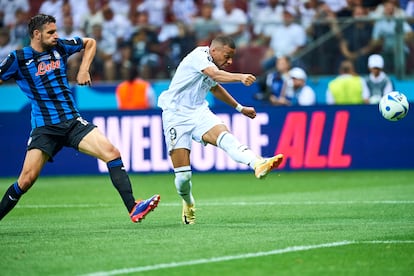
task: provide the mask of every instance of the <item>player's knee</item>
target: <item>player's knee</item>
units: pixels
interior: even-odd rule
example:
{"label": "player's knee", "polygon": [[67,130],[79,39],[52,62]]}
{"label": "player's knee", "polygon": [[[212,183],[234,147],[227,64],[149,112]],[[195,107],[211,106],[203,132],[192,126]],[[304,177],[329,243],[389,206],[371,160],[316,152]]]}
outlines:
{"label": "player's knee", "polygon": [[121,156],[120,152],[115,146],[111,145],[109,147],[105,149],[105,150],[102,154],[102,156],[99,156],[97,157],[107,163],[108,162],[116,159],[121,158]]}
{"label": "player's knee", "polygon": [[109,152],[110,155],[111,153],[112,157],[116,158],[120,158],[121,156],[121,154],[119,150],[114,146],[113,146],[111,150]]}
{"label": "player's knee", "polygon": [[190,171],[186,171],[184,172],[176,172],[175,175],[175,185],[178,193],[181,194],[188,194],[191,188],[191,182],[192,172]]}
{"label": "player's knee", "polygon": [[18,184],[20,189],[24,192],[28,191],[32,186],[35,182],[38,176],[39,175],[37,175],[33,173],[23,173],[19,176],[18,180]]}

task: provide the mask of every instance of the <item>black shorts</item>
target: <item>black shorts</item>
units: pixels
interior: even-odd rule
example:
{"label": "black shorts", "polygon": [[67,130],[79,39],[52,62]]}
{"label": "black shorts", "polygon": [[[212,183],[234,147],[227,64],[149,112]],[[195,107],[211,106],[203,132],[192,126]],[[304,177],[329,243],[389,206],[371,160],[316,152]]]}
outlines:
{"label": "black shorts", "polygon": [[32,130],[27,149],[39,149],[49,155],[49,161],[53,163],[53,157],[64,147],[71,147],[77,150],[80,142],[84,137],[96,127],[96,125],[90,123],[80,117],[57,124],[39,127]]}

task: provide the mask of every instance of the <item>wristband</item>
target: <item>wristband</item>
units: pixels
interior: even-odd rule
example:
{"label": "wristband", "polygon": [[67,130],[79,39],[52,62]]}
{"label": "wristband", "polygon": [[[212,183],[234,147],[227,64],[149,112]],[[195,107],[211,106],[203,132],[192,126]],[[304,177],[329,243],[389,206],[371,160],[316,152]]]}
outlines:
{"label": "wristband", "polygon": [[239,112],[241,112],[244,107],[245,106],[240,105],[242,104],[236,104],[238,105],[234,108]]}

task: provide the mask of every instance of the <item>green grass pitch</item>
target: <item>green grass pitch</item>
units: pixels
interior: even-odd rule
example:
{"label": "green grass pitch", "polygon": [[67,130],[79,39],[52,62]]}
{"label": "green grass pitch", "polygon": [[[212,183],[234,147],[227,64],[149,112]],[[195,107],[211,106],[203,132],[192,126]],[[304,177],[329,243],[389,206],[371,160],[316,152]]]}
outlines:
{"label": "green grass pitch", "polygon": [[[398,171],[343,171],[293,172],[275,171],[263,180],[256,180],[252,173],[227,174],[193,173],[193,189],[197,204],[197,223],[193,225],[181,225],[181,201],[175,191],[172,174],[136,175],[131,176],[136,197],[146,198],[158,192],[162,197],[158,208],[137,225],[131,222],[120,198],[107,176],[53,177],[41,177],[29,192],[23,196],[16,208],[0,222],[0,275],[245,275],[414,275],[414,171]],[[0,197],[15,179],[1,178],[0,183]]]}

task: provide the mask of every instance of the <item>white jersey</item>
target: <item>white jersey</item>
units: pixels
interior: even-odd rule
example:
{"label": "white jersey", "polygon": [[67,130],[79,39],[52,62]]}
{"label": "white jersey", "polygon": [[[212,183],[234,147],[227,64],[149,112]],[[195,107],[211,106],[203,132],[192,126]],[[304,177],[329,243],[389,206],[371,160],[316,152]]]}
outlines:
{"label": "white jersey", "polygon": [[208,102],[206,101],[206,97],[211,88],[217,85],[215,81],[201,72],[207,67],[216,66],[209,52],[209,46],[202,46],[196,48],[185,57],[178,66],[169,86],[169,88],[161,93],[158,100],[158,106],[164,110],[180,110],[182,111],[188,109],[193,110],[203,106],[208,106]]}

